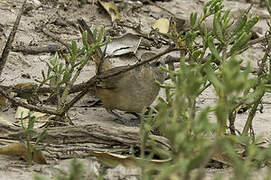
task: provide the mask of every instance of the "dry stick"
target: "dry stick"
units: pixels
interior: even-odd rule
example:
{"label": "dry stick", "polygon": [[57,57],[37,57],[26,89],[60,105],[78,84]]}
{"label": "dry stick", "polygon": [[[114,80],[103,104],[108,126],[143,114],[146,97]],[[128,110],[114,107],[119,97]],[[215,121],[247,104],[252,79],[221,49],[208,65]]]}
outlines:
{"label": "dry stick", "polygon": [[105,79],[118,75],[122,73],[124,73],[133,69],[137,67],[141,66],[154,60],[164,55],[174,51],[178,51],[182,49],[179,48],[169,48],[160,53],[146,60],[135,64],[127,67],[127,69],[123,69],[114,73],[113,73],[109,75],[105,75],[101,74],[102,75],[98,76],[98,79]]}
{"label": "dry stick", "polygon": [[[9,92],[24,93],[31,93],[35,91],[36,87],[28,86],[14,86],[0,85],[0,89],[1,88],[4,90],[8,90]],[[79,92],[87,85],[86,82],[82,82],[84,83],[77,84],[71,87],[70,93],[74,93]],[[41,87],[38,91],[38,93],[50,93],[54,92],[54,89],[49,87]],[[62,93],[64,91],[64,87],[60,87],[60,92]]]}
{"label": "dry stick", "polygon": [[32,54],[49,53],[54,53],[62,49],[61,48],[59,45],[53,44],[51,45],[49,45],[41,47],[36,47],[26,46],[28,47],[22,46],[15,46],[15,47],[13,46],[11,50],[14,52],[22,52],[24,54]]}
{"label": "dry stick", "polygon": [[[176,17],[174,13],[171,12],[165,8],[159,5],[158,5],[150,0],[146,0],[148,3],[161,9],[165,11],[171,15],[171,16]],[[142,0],[139,1],[144,2],[145,0],[144,1]]]}
{"label": "dry stick", "polygon": [[270,38],[271,38],[271,34],[268,35],[263,37],[262,37],[252,40],[247,43],[247,46],[251,46],[261,42],[264,41],[265,41]]}
{"label": "dry stick", "polygon": [[11,44],[13,43],[16,32],[18,28],[23,11],[25,7],[26,1],[28,0],[24,0],[23,4],[16,19],[12,30],[8,38],[5,46],[1,56],[0,59],[0,77],[1,77],[3,69],[4,69],[7,59],[8,56],[11,48]]}
{"label": "dry stick", "polygon": [[42,28],[42,32],[46,35],[53,39],[54,40],[60,43],[66,47],[71,47],[71,46],[55,35],[51,32],[45,28]]}
{"label": "dry stick", "polygon": [[[271,34],[269,35],[255,39],[250,41],[243,47],[238,51],[241,51],[245,49],[248,48],[253,45],[257,44],[261,42],[266,41],[271,38]],[[230,57],[231,55],[231,54],[229,51],[227,54],[227,57]]]}
{"label": "dry stick", "polygon": [[36,111],[49,114],[58,115],[60,114],[58,113],[53,109],[47,107],[45,108],[46,107],[37,106],[29,104],[26,103],[16,99],[12,97],[1,88],[0,89],[0,94],[6,98],[14,104],[16,104],[16,105],[24,107],[33,111]]}

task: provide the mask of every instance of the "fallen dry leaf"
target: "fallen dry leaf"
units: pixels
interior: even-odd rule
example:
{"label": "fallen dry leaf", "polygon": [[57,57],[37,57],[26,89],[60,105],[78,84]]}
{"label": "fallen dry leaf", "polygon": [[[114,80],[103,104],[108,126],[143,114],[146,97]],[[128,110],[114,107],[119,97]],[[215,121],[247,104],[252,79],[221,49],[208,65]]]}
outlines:
{"label": "fallen dry leaf", "polygon": [[[27,151],[26,146],[19,142],[15,142],[8,145],[1,147],[0,148],[0,154],[5,155],[15,156],[19,156],[25,160],[27,160]],[[43,154],[40,150],[36,150],[31,144],[31,149],[33,156],[33,161],[40,164],[47,164],[47,163]]]}
{"label": "fallen dry leaf", "polygon": [[113,22],[118,19],[120,19],[120,14],[118,10],[118,9],[114,3],[110,1],[111,2],[106,2],[99,0],[99,2],[101,5],[106,11],[110,16],[111,17],[111,21]]}
{"label": "fallen dry leaf", "polygon": [[169,29],[169,27],[170,23],[168,19],[164,18],[159,18],[161,19],[156,20],[154,24],[152,26],[153,29],[159,29],[157,30],[161,33],[168,33]]}
{"label": "fallen dry leaf", "polygon": [[106,49],[106,54],[109,56],[118,56],[131,53],[136,54],[138,48],[141,42],[142,38],[137,36],[137,35],[129,33],[126,34],[120,37],[112,39],[111,42],[108,43]]}
{"label": "fallen dry leaf", "polygon": [[[22,118],[23,119],[27,117],[28,117],[28,116],[30,112],[30,110],[21,106],[18,106],[16,112],[14,116],[16,119],[21,119]],[[27,100],[25,99],[20,100],[24,102],[27,103]]]}
{"label": "fallen dry leaf", "polygon": [[[95,151],[89,151],[89,155],[91,156],[95,156],[96,157],[104,163],[108,165],[109,166],[114,167],[120,164],[128,168],[133,168],[137,167],[137,161],[142,160],[144,161],[145,159],[140,158],[127,155],[128,156],[117,154],[105,152]],[[161,160],[153,159],[149,161],[150,160],[145,160],[152,164],[155,165],[163,163],[167,163],[171,161],[171,157],[167,159]]]}

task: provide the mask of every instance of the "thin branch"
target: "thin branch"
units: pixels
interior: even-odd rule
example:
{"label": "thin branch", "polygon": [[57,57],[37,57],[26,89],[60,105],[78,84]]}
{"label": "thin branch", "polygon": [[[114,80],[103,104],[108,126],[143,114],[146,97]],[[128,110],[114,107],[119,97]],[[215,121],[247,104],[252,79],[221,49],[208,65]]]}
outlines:
{"label": "thin branch", "polygon": [[50,108],[46,107],[37,106],[29,104],[26,103],[16,99],[12,97],[7,93],[6,93],[4,89],[0,88],[0,94],[6,98],[14,104],[19,105],[17,106],[21,106],[33,111],[36,111],[49,114],[58,115],[59,115],[55,110]]}
{"label": "thin branch", "polygon": [[252,40],[250,40],[247,44],[247,46],[251,46],[259,43],[265,41],[270,38],[271,38],[271,34],[268,35],[263,37],[262,37]]}
{"label": "thin branch", "polygon": [[174,17],[176,17],[174,13],[171,12],[167,9],[155,3],[150,0],[139,0],[142,2],[146,2],[146,1],[150,4],[159,8],[164,11],[165,11],[169,14]]}
{"label": "thin branch", "polygon": [[105,55],[107,47],[107,45],[106,45],[102,56],[100,60],[98,65],[97,72],[96,74],[99,75],[101,74],[104,61],[105,61],[105,56],[107,55]]}
{"label": "thin branch", "polygon": [[[1,88],[4,90],[8,90],[9,92],[24,93],[31,93],[35,91],[36,89],[36,87],[34,86],[12,86],[0,85],[0,89]],[[88,83],[85,82],[72,86],[70,91],[69,92],[69,93],[73,93],[80,92],[87,84]],[[40,87],[37,93],[51,93],[55,91],[55,89],[50,87]],[[65,87],[60,87],[60,93],[63,93]]]}
{"label": "thin branch", "polygon": [[51,32],[45,28],[43,28],[41,29],[44,34],[56,41],[60,43],[66,47],[70,47],[72,46],[61,39]]}
{"label": "thin branch", "polygon": [[54,53],[62,49],[61,48],[59,45],[53,44],[51,45],[49,45],[40,47],[26,46],[27,47],[23,46],[13,46],[11,50],[14,52],[22,52],[24,54],[32,54],[49,53]]}

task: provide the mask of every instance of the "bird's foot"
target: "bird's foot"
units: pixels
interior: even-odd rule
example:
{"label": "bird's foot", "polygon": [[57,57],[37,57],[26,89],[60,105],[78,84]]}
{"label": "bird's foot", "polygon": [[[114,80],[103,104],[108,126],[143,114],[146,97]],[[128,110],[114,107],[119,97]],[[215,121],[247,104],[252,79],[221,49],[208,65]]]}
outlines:
{"label": "bird's foot", "polygon": [[139,115],[135,113],[130,113],[133,114],[135,117],[136,115],[136,118],[128,119],[121,116],[115,112],[111,110],[107,110],[108,112],[116,117],[115,121],[120,124],[122,124],[126,126],[133,127],[138,127],[140,125],[141,121],[141,119]]}
{"label": "bird's foot", "polygon": [[116,122],[120,124],[122,124],[126,126],[133,127],[137,127],[139,126],[141,122],[140,123],[140,119],[136,118],[129,119],[122,117],[118,118],[116,118],[115,121]]}

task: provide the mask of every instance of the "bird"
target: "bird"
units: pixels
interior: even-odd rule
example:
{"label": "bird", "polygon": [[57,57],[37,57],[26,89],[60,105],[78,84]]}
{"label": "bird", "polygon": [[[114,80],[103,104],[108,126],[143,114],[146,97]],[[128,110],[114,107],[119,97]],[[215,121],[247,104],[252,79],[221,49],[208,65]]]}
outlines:
{"label": "bird", "polygon": [[[142,113],[144,109],[150,106],[154,101],[159,94],[160,88],[155,82],[163,83],[167,75],[165,71],[160,68],[162,61],[156,61],[152,63],[147,63],[143,65],[137,67],[130,70],[108,78],[100,78],[96,83],[95,88],[95,92],[97,96],[101,101],[105,109],[110,113],[117,117],[117,120],[124,124],[127,124],[127,120],[116,113],[114,110],[119,110],[131,113],[135,115],[138,113]],[[130,65],[114,67],[110,64],[108,59],[104,59],[104,63],[102,65],[102,70],[101,74],[106,76],[110,76],[110,74],[114,74],[123,70],[127,69]],[[146,53],[142,57],[142,61],[156,54],[153,53]],[[98,62],[96,62],[96,73],[98,68]],[[83,29],[89,31],[85,28],[80,27]]]}
{"label": "bird", "polygon": [[[96,83],[96,93],[98,97],[102,102],[107,111],[121,119],[113,110],[119,110],[134,113],[142,113],[143,110],[151,105],[154,101],[159,93],[160,88],[155,82],[163,83],[166,77],[166,73],[159,67],[160,63],[156,63],[147,64],[137,67],[131,70],[109,78],[107,79],[102,79]],[[114,73],[127,68],[127,66],[120,66],[108,70],[103,73],[107,74]]]}

